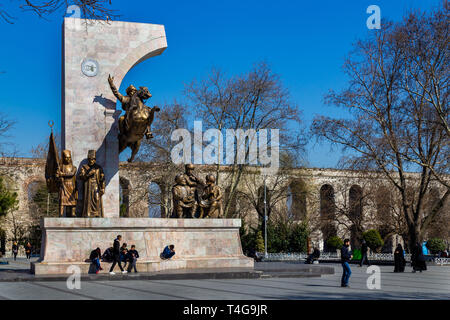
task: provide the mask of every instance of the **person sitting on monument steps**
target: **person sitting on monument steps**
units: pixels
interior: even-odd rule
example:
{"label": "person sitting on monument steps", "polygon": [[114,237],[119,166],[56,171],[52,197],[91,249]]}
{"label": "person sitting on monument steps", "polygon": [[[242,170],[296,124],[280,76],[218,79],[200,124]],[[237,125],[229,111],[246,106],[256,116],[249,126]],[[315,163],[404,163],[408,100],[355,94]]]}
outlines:
{"label": "person sitting on monument steps", "polygon": [[127,264],[128,259],[127,261],[128,254],[127,243],[123,243],[120,249],[120,261],[123,262],[124,262],[123,268],[125,269]]}
{"label": "person sitting on monument steps", "polygon": [[119,234],[115,240],[114,239],[113,250],[113,262],[110,269],[110,274],[112,275],[116,274],[113,271],[116,264],[118,264],[119,267],[122,272],[123,273],[127,273],[127,271],[123,269],[120,259],[120,242],[122,238],[121,234],[120,236]]}
{"label": "person sitting on monument steps", "polygon": [[90,253],[90,257],[91,263],[95,265],[96,270],[95,272],[97,275],[99,271],[104,269],[100,265],[101,251],[98,247]]}
{"label": "person sitting on monument steps", "polygon": [[171,258],[175,255],[174,245],[172,244],[173,245],[166,246],[160,256],[162,260],[167,260]]}
{"label": "person sitting on monument steps", "polygon": [[184,218],[182,217],[190,218],[194,218],[196,211],[197,207],[197,203],[195,197],[195,190],[187,185],[187,180],[184,174],[178,174],[175,179],[176,185],[172,189],[174,217],[177,218]]}
{"label": "person sitting on monument steps", "polygon": [[104,252],[102,256],[102,260],[105,262],[112,262],[113,260],[113,247],[109,247],[111,248],[107,248]]}
{"label": "person sitting on monument steps", "polygon": [[128,270],[126,271],[131,272],[132,268],[133,268],[135,273],[137,273],[136,264],[139,257],[139,254],[137,250],[136,249],[135,245],[132,245],[130,251],[129,249],[127,254],[129,263]]}

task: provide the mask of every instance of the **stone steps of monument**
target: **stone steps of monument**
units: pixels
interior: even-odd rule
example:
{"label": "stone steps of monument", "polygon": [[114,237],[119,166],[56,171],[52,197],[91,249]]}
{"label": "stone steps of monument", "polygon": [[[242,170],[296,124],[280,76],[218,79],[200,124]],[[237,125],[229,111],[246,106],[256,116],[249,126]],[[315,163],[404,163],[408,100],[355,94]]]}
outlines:
{"label": "stone steps of monument", "polygon": [[[256,279],[261,277],[262,272],[248,269],[235,269],[231,268],[226,270],[218,269],[177,270],[172,270],[164,272],[144,273],[131,273],[123,274],[119,271],[114,275],[110,275],[109,273],[95,274],[81,274],[81,281],[129,280],[165,280],[216,279]],[[57,274],[59,275],[33,275],[29,273],[7,272],[0,272],[0,282],[42,281],[67,281],[67,275]]]}

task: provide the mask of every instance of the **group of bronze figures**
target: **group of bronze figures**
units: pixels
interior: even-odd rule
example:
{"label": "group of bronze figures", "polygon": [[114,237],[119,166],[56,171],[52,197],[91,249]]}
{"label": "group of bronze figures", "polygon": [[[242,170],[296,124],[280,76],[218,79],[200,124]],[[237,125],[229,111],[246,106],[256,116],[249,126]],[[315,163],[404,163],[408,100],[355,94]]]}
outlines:
{"label": "group of bronze figures", "polygon": [[56,163],[53,170],[46,170],[46,178],[49,191],[53,191],[57,190],[59,201],[59,216],[75,217],[78,204],[80,200],[81,216],[84,217],[103,217],[104,213],[103,208],[102,197],[105,192],[106,185],[105,182],[105,176],[102,167],[96,163],[96,150],[89,150],[86,164],[82,165],[78,176],[83,185],[83,196],[81,200],[78,196],[77,179],[77,169],[72,162],[71,151],[67,150],[62,150],[62,163],[60,163],[56,156]]}
{"label": "group of bronze figures", "polygon": [[[96,150],[88,150],[87,163],[81,166],[77,179],[77,169],[72,162],[71,150],[63,150],[61,155],[62,163],[60,161],[52,133],[50,137],[49,155],[47,159],[46,172],[47,185],[50,192],[57,192],[59,196],[59,216],[75,217],[78,207],[82,217],[104,217],[102,197],[105,193],[105,177],[102,167],[96,163]],[[193,164],[186,164],[185,173],[177,175],[175,179],[175,184],[172,189],[173,205],[173,218],[219,218],[222,214],[222,201],[223,193],[220,187],[215,184],[216,180],[214,175],[209,174],[203,180],[195,176]],[[118,122],[119,132],[119,154],[128,147],[133,151],[128,161],[133,162],[144,136],[148,139],[152,138],[151,125],[153,121],[155,112],[161,111],[157,106],[151,108],[145,105],[144,101],[152,96],[147,87],[141,87],[137,89],[131,84],[126,90],[126,96],[121,95],[114,84],[114,77],[108,76],[108,82],[113,94],[121,103],[125,114],[120,117]],[[77,183],[78,178],[82,183],[83,197],[79,197]]]}
{"label": "group of bronze figures", "polygon": [[215,184],[216,179],[215,179],[214,175],[208,174],[204,181],[196,176],[194,173],[194,165],[188,163],[185,167],[185,173],[177,175],[175,179],[175,184],[172,189],[173,209],[172,218],[220,218],[222,215],[222,203],[223,193],[220,187]]}

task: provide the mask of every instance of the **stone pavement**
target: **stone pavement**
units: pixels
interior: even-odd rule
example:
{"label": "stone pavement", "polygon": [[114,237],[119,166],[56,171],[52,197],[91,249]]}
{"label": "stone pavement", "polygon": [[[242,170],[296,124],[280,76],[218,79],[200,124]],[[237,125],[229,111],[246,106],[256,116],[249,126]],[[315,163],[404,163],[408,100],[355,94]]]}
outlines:
{"label": "stone pavement", "polygon": [[351,288],[340,288],[341,266],[335,263],[336,273],[320,277],[249,279],[216,279],[194,280],[153,280],[131,281],[127,280],[109,281],[81,281],[81,289],[68,289],[65,281],[13,282],[0,282],[0,299],[54,299],[58,300],[115,299],[162,300],[174,299],[200,300],[249,300],[272,299],[427,299],[441,299],[450,300],[450,267],[431,266],[424,273],[411,273],[411,268],[407,267],[405,273],[393,273],[392,266],[381,266],[381,290],[369,290],[366,284],[367,278],[366,267],[360,268],[352,265],[352,275],[350,281]]}
{"label": "stone pavement", "polygon": [[[182,280],[205,279],[250,279],[276,277],[319,277],[325,274],[334,274],[334,268],[329,266],[315,265],[307,265],[297,262],[261,262],[255,264],[255,268],[207,268],[185,269],[169,269],[156,272],[145,272],[121,274],[116,267],[116,275],[110,275],[106,272],[98,274],[89,274],[86,272],[81,272],[81,281],[97,281],[108,280],[112,281],[129,280]],[[64,274],[35,275],[30,273],[30,261],[23,258],[18,258],[16,262],[12,258],[8,258],[1,261],[8,261],[9,265],[0,265],[0,282],[35,281],[66,281],[68,275]],[[37,261],[37,258],[32,258],[31,262]]]}

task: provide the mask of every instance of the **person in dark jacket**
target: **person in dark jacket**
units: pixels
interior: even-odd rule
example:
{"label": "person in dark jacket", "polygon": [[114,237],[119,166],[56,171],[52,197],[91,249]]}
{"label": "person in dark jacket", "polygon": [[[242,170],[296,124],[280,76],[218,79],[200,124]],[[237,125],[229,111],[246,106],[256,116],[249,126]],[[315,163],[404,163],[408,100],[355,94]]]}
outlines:
{"label": "person in dark jacket", "polygon": [[104,252],[102,256],[102,260],[106,262],[112,262],[114,260],[113,255],[113,247],[109,247],[111,248],[107,248]]}
{"label": "person in dark jacket", "polygon": [[394,252],[394,263],[395,267],[394,268],[394,272],[404,272],[404,270],[406,262],[404,256],[404,252],[403,248],[401,244],[398,244]]}
{"label": "person in dark jacket", "polygon": [[97,248],[90,253],[90,257],[89,259],[91,260],[92,264],[94,264],[96,268],[96,272],[94,273],[98,274],[99,271],[104,269],[101,267],[100,260],[101,256],[101,252],[100,248]]}
{"label": "person in dark jacket", "polygon": [[139,257],[139,254],[135,247],[135,245],[132,245],[130,250],[128,250],[127,255],[129,263],[128,270],[126,271],[131,272],[132,267],[133,268],[135,273],[137,273],[136,264]]}
{"label": "person in dark jacket", "polygon": [[27,259],[31,259],[32,246],[31,246],[30,242],[27,242],[26,246],[25,244],[25,249],[26,257]]}
{"label": "person in dark jacket", "polygon": [[171,246],[166,246],[160,256],[163,260],[165,260],[169,259],[174,255],[175,255],[174,245],[169,245]]}
{"label": "person in dark jacket", "polygon": [[370,265],[370,264],[367,257],[368,249],[368,247],[365,240],[363,238],[361,248],[361,258],[359,266],[362,267],[365,262],[369,267]]}
{"label": "person in dark jacket", "polygon": [[320,255],[320,250],[318,248],[314,248],[313,253],[311,253],[308,257],[305,262],[305,264],[313,264],[314,261],[319,259]]}
{"label": "person in dark jacket", "polygon": [[425,259],[423,252],[422,246],[418,243],[416,243],[413,249],[411,257],[411,262],[413,269],[412,273],[413,272],[419,271],[421,272],[425,270],[427,270]]}
{"label": "person in dark jacket", "polygon": [[127,243],[123,243],[120,249],[120,261],[123,262],[124,262],[123,268],[125,269],[128,261],[128,252]]}
{"label": "person in dark jacket", "polygon": [[17,242],[14,242],[12,248],[12,252],[14,257],[14,261],[16,261],[16,259],[18,252],[18,247]]}
{"label": "person in dark jacket", "polygon": [[343,274],[341,280],[341,287],[349,287],[348,282],[349,284],[349,279],[351,275],[351,270],[349,265],[349,261],[351,260],[353,256],[351,254],[349,250],[350,240],[345,238],[343,247],[341,249],[341,264],[343,268]]}
{"label": "person in dark jacket", "polygon": [[114,239],[113,250],[113,262],[110,269],[110,274],[112,275],[116,274],[113,271],[116,264],[118,264],[119,267],[122,272],[123,273],[127,273],[127,271],[123,269],[120,259],[120,242],[122,238],[121,234],[120,236],[119,234],[115,240]]}

